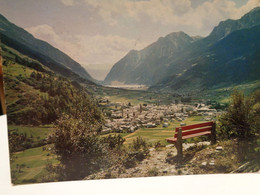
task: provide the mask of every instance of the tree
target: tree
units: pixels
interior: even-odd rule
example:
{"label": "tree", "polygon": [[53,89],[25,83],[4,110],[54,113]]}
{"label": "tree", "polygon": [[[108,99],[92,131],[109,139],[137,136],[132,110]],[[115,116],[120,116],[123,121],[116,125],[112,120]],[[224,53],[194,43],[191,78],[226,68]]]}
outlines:
{"label": "tree", "polygon": [[113,157],[118,154],[117,150],[123,144],[124,140],[121,136],[109,136],[105,138],[100,137],[98,133],[102,122],[102,118],[101,114],[95,105],[87,98],[83,96],[75,96],[73,103],[74,106],[69,115],[64,113],[55,123],[55,128],[49,139],[53,144],[52,152],[56,154],[60,162],[59,166],[49,168],[49,170],[56,172],[58,176],[58,180],[73,180],[82,179],[88,175],[93,173],[99,169],[109,167],[114,162]]}
{"label": "tree", "polygon": [[53,151],[58,157],[61,163],[57,170],[58,175],[60,180],[68,180],[81,179],[88,175],[94,171],[100,168],[102,160],[101,156],[105,155],[105,145],[101,143],[97,136],[91,133],[89,129],[82,121],[71,118],[67,115],[60,117],[57,123],[55,132],[52,136],[52,140],[54,144]]}

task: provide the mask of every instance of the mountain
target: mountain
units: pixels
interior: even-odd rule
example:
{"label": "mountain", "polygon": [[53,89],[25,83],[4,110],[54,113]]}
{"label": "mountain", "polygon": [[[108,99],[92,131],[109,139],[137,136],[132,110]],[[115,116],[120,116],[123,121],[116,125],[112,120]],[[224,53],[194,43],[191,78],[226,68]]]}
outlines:
{"label": "mountain", "polygon": [[229,34],[235,31],[247,28],[252,28],[250,27],[256,26],[260,24],[260,7],[256,7],[248,13],[246,14],[238,20],[233,20],[229,19],[225,21],[220,22],[218,26],[216,26],[207,38],[208,39],[212,41],[217,41],[225,37]]}
{"label": "mountain", "polygon": [[52,70],[59,73],[64,76],[76,77],[79,75],[84,79],[92,81],[94,80],[82,66],[67,55],[58,49],[53,47],[48,43],[44,41],[35,38],[29,33],[23,29],[8,21],[5,17],[0,14],[0,30],[1,40],[4,44],[13,48],[22,53],[39,61],[45,65]]}
{"label": "mountain", "polygon": [[114,65],[109,73],[105,79],[106,84],[112,81],[117,81],[122,82],[126,84],[139,84],[152,85],[156,83],[163,78],[164,72],[169,64],[165,63],[171,57],[179,55],[182,51],[190,46],[195,40],[200,39],[197,37],[192,38],[183,32],[175,32],[177,33],[172,33],[164,37],[159,38],[156,42],[152,44],[140,51],[132,50],[127,55]]}
{"label": "mountain", "polygon": [[151,88],[158,90],[158,89],[180,91],[191,91],[199,88],[200,90],[231,86],[253,81],[260,79],[260,41],[259,37],[260,31],[260,25],[254,27],[233,32],[212,46],[208,50],[193,58],[187,59],[184,63],[190,63],[194,65],[188,70],[184,70],[182,74],[178,75],[172,75]]}
{"label": "mountain", "polygon": [[[173,91],[185,91],[207,89],[218,86],[225,86],[259,79],[259,58],[257,54],[259,54],[259,36],[260,14],[260,8],[258,7],[246,14],[238,20],[227,20],[219,23],[207,37],[198,39],[192,38],[185,34],[187,38],[183,47],[175,49],[173,54],[165,53],[167,54],[155,61],[152,56],[160,56],[160,52],[155,49],[153,55],[149,54],[138,67],[142,72],[141,76],[132,66],[140,61],[137,54],[143,53],[146,50],[130,52],[127,56],[115,64],[105,81],[118,80],[122,82],[151,85],[150,89]],[[176,46],[168,40],[169,48]],[[154,45],[158,45],[158,41],[150,46]],[[153,62],[157,66],[150,66]],[[146,74],[149,80],[145,80]],[[166,45],[161,45],[162,49]],[[182,41],[184,36],[180,37]],[[131,80],[128,79],[131,75]]]}
{"label": "mountain", "polygon": [[[260,14],[260,8],[258,7],[246,14],[240,20],[227,20],[222,22],[217,26],[213,30],[208,37],[200,40],[191,45],[189,49],[184,52],[181,56],[172,60],[171,65],[167,68],[168,75],[154,86],[151,88],[155,89],[187,91],[194,90],[208,89],[219,86],[228,86],[250,81],[260,79],[259,68],[256,64],[260,62],[258,57],[259,51],[259,36]],[[183,67],[182,72],[178,73],[174,70],[179,66]]]}

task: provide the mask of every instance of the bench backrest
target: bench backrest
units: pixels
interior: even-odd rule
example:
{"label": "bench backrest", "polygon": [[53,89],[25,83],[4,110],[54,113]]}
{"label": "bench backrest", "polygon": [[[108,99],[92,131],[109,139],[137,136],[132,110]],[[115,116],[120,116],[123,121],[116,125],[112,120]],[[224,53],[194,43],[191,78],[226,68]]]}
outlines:
{"label": "bench backrest", "polygon": [[182,136],[183,136],[199,133],[207,131],[211,131],[211,130],[213,126],[213,122],[204,122],[206,123],[202,123],[191,125],[179,127],[176,128],[174,138],[177,138],[178,136],[178,132],[179,128],[182,128]]}

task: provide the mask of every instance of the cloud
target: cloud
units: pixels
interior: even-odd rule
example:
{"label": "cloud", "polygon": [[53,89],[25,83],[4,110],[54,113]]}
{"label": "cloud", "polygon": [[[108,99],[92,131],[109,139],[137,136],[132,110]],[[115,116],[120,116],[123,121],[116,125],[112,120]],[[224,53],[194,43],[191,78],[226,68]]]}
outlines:
{"label": "cloud", "polygon": [[102,36],[104,35],[87,36],[77,35],[76,38],[82,45],[82,47],[80,51],[80,56],[82,56],[81,60],[85,62],[88,62],[88,64],[98,63],[103,64],[113,64],[116,62],[132,49],[141,49],[148,45],[147,44],[147,43],[136,41],[138,40],[117,36],[118,35],[114,35]]}
{"label": "cloud", "polygon": [[[83,64],[113,64],[123,57],[126,53],[132,49],[142,49],[150,43],[154,42],[159,37],[174,31],[183,31],[191,35],[206,35],[210,33],[214,27],[221,21],[229,18],[233,19],[237,19],[255,7],[260,5],[260,0],[249,0],[239,8],[233,0],[217,0],[205,1],[195,7],[191,5],[191,0],[101,0],[60,0],[64,5],[69,6],[79,5],[88,7],[92,14],[91,17],[95,18],[96,25],[91,26],[95,31],[91,34],[80,34],[75,31],[74,34],[64,33],[59,34],[50,26],[45,24],[31,27],[26,29],[38,38],[47,41],[67,54],[77,61]],[[82,22],[82,26],[90,24],[83,19],[77,22]]]}
{"label": "cloud", "polygon": [[191,0],[151,0],[147,1],[119,0],[104,0],[100,1],[94,0],[84,0],[87,5],[92,7],[96,9],[98,13],[103,19],[105,21],[112,26],[119,25],[119,21],[122,20],[134,19],[137,22],[141,22],[145,15],[152,23],[159,23],[165,26],[171,25],[175,28],[194,29],[193,31],[198,33],[202,30],[204,35],[210,31],[220,20],[224,20],[228,18],[236,19],[240,17],[247,12],[253,8],[260,5],[260,0],[250,0],[243,6],[239,8],[236,5],[235,1],[229,0],[219,0],[207,1],[198,6],[193,8],[191,4]]}
{"label": "cloud", "polygon": [[49,25],[45,24],[41,24],[43,25],[39,25],[27,28],[25,29],[29,32],[35,37],[42,40],[46,41],[52,45],[53,46],[59,49],[74,59],[79,59],[78,53],[77,52],[80,48],[81,46],[78,44],[74,42],[66,40],[66,37],[62,37],[56,33],[54,29]]}
{"label": "cloud", "polygon": [[54,43],[58,41],[59,40],[59,36],[56,33],[52,27],[46,24],[42,24],[44,25],[40,25],[27,28],[25,29],[28,31],[32,34],[37,38],[44,39],[42,40],[47,40],[53,43],[54,41]]}
{"label": "cloud", "polygon": [[95,63],[104,64],[113,64],[123,57],[126,53],[132,49],[141,49],[148,45],[148,43],[138,41],[134,39],[131,39],[114,35],[109,35],[105,36],[101,35],[88,36],[84,35],[70,35],[66,34],[58,35],[52,27],[48,25],[44,24],[27,28],[25,29],[28,31],[36,37],[36,38],[44,40],[48,42],[55,47],[61,50],[80,63],[85,64],[97,64]]}
{"label": "cloud", "polygon": [[66,6],[70,6],[74,5],[75,1],[73,0],[60,0],[61,2],[62,3]]}

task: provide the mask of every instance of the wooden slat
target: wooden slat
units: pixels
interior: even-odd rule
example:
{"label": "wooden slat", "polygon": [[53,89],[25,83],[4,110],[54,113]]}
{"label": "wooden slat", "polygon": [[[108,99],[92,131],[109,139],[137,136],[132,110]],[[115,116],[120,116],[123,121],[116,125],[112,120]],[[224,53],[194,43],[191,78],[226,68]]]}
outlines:
{"label": "wooden slat", "polygon": [[[202,128],[188,131],[184,131],[182,132],[182,136],[184,136],[198,133],[207,131],[211,131],[211,128],[213,127],[205,127],[207,128]],[[176,137],[175,135],[174,137]]]}
{"label": "wooden slat", "polygon": [[212,126],[213,124],[213,122],[207,122],[205,123],[201,123],[187,126],[177,127],[175,131],[176,132],[178,132],[178,129],[181,128],[182,128],[183,131],[192,129],[197,128],[209,126]]}
{"label": "wooden slat", "polygon": [[185,136],[182,137],[182,139],[188,139],[194,137],[205,135],[209,135],[212,133],[209,131],[204,131],[206,132],[202,132],[198,133]]}
{"label": "wooden slat", "polygon": [[169,138],[167,138],[166,141],[170,143],[173,143],[177,141],[177,138],[173,137]]}

